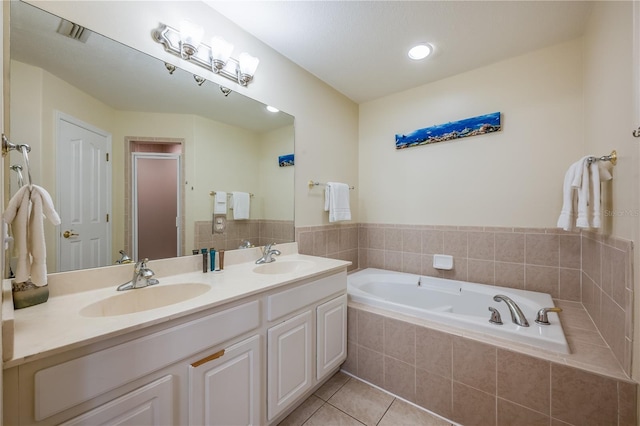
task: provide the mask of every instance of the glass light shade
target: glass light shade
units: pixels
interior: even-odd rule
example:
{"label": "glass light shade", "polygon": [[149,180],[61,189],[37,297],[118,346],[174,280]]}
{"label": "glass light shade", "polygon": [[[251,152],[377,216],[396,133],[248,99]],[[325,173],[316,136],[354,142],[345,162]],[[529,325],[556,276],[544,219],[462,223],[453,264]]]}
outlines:
{"label": "glass light shade", "polygon": [[213,60],[223,62],[221,63],[226,64],[230,57],[234,47],[232,44],[220,37],[216,36],[211,39],[211,59]]}
{"label": "glass light shade", "polygon": [[240,73],[246,75],[253,77],[259,63],[259,59],[250,55],[244,52],[240,54],[238,59],[239,63]]}
{"label": "glass light shade", "polygon": [[184,20],[180,22],[180,30],[181,42],[192,47],[193,47],[196,51],[202,40],[204,33],[204,28],[200,26],[189,21]]}

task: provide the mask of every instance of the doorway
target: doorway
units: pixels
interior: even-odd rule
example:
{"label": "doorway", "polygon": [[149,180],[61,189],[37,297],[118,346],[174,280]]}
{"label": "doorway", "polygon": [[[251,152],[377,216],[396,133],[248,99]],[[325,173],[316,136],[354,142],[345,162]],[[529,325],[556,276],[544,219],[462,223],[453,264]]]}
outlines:
{"label": "doorway", "polygon": [[130,244],[128,253],[136,260],[147,258],[151,260],[182,256],[184,239],[183,232],[183,196],[181,192],[182,171],[182,144],[178,142],[153,140],[147,141],[138,139],[129,141],[130,154],[128,186],[130,219],[129,224],[130,233],[128,240]]}

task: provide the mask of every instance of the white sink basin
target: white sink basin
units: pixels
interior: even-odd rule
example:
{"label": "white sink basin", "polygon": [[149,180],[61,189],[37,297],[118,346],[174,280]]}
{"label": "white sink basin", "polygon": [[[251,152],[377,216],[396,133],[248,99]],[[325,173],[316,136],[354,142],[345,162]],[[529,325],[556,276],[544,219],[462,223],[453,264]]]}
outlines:
{"label": "white sink basin", "polygon": [[102,317],[115,316],[140,312],[167,306],[185,301],[201,295],[212,289],[209,285],[200,283],[185,283],[182,284],[151,286],[139,289],[128,290],[124,292],[96,302],[86,306],[80,310],[80,315],[86,317]]}
{"label": "white sink basin", "polygon": [[291,261],[275,261],[271,263],[262,264],[253,268],[253,272],[263,274],[285,274],[295,272],[309,268],[313,266],[313,262],[300,260],[293,260]]}

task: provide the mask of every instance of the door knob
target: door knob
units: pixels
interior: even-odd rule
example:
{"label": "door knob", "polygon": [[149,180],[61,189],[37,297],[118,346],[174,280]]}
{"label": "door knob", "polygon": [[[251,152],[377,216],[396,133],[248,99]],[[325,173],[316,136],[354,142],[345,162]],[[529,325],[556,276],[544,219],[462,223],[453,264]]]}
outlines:
{"label": "door knob", "polygon": [[63,237],[68,239],[69,238],[74,236],[78,236],[80,234],[75,233],[74,234],[72,230],[68,230],[63,233]]}

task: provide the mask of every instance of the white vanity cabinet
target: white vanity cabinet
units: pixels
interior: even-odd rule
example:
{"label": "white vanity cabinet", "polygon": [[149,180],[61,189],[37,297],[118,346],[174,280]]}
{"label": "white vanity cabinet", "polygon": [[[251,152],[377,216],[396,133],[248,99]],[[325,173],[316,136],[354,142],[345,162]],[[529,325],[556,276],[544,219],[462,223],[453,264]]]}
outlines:
{"label": "white vanity cabinet", "polygon": [[272,294],[265,299],[267,319],[271,325],[267,331],[267,414],[270,422],[276,419],[309,391],[338,368],[346,358],[346,311],[347,307],[346,284],[346,272],[331,275]]}
{"label": "white vanity cabinet", "polygon": [[260,384],[261,336],[255,335],[232,346],[214,353],[190,364],[189,369],[189,425],[195,426],[210,425],[256,425],[260,424],[261,407],[260,402],[261,389]]}
{"label": "white vanity cabinet", "polygon": [[82,345],[39,359],[24,362],[4,370],[4,425],[93,425],[97,424],[130,425],[273,425],[281,420],[337,370],[346,357],[346,265],[338,270],[297,280],[290,280],[286,284],[251,294],[203,311]]}

